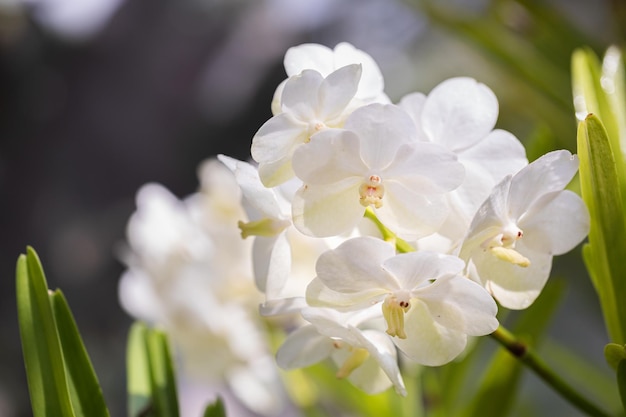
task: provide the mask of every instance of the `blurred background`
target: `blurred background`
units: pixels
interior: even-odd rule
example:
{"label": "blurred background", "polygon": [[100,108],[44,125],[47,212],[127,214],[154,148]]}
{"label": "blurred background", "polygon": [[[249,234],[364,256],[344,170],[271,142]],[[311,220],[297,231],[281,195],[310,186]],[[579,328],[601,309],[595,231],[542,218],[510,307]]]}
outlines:
{"label": "blurred background", "polygon": [[[375,57],[385,77],[387,94],[395,101],[411,91],[427,92],[444,79],[458,75],[471,76],[491,87],[501,103],[498,127],[509,130],[527,145],[530,159],[556,147],[575,150],[576,121],[571,103],[569,67],[571,52],[585,45],[601,55],[610,44],[623,44],[626,28],[626,3],[622,0],[585,1],[581,0],[447,0],[443,1],[397,0],[79,0],[0,0],[0,417],[31,415],[17,327],[14,275],[16,257],[30,244],[39,252],[51,287],[62,287],[75,314],[113,416],[125,415],[125,343],[131,319],[119,308],[116,285],[124,268],[117,255],[129,216],[135,210],[134,193],[145,182],[160,182],[181,198],[198,188],[196,169],[201,160],[221,152],[245,160],[255,131],[270,117],[270,102],[275,88],[285,77],[281,59],[287,48],[307,41],[333,46],[345,40]],[[567,278],[567,290],[549,332],[549,339],[573,347],[604,370],[602,349],[607,340],[594,293],[577,252],[556,262],[554,273]],[[553,410],[552,415],[577,415],[531,375],[526,375],[516,415],[532,415],[533,407]]]}

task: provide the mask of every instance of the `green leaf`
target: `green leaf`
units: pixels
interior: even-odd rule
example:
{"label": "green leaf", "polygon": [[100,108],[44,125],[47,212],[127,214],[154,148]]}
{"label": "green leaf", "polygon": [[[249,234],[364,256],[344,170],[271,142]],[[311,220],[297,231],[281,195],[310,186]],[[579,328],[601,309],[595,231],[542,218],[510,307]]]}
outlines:
{"label": "green leaf", "polygon": [[26,255],[19,255],[16,271],[16,285],[18,317],[22,347],[33,413],[34,417],[71,417],[75,415],[72,407],[61,348],[51,307],[48,294],[48,289],[41,263],[34,249],[28,246]]}
{"label": "green leaf", "polygon": [[141,323],[136,323],[131,327],[127,352],[128,394],[128,410],[129,416],[135,416],[178,417],[178,404],[175,378],[168,341],[164,332],[154,329],[150,329]]}
{"label": "green leaf", "polygon": [[620,396],[625,412],[626,410],[626,360],[621,360],[618,365],[617,370],[617,379]]}
{"label": "green leaf", "polygon": [[165,333],[156,329],[152,329],[147,334],[147,338],[148,354],[150,366],[153,399],[157,415],[164,417],[178,417],[178,404],[175,378],[168,341]]}
{"label": "green leaf", "polygon": [[220,397],[215,402],[207,406],[204,412],[203,417],[226,417],[226,413],[225,408],[223,402]]}
{"label": "green leaf", "polygon": [[614,370],[618,369],[619,362],[626,359],[626,345],[621,345],[614,343],[610,343],[605,346],[604,351],[605,358],[607,362]]}
{"label": "green leaf", "polygon": [[98,380],[65,297],[60,290],[56,290],[50,297],[63,354],[64,361],[71,385],[70,396],[77,416],[96,417],[108,417],[109,415]]}
{"label": "green leaf", "polygon": [[[624,109],[623,96],[618,93],[615,88],[623,85],[623,67],[616,65],[609,70],[610,65],[603,65],[591,49],[577,49],[572,56],[572,87],[574,104],[577,120],[584,120],[588,114],[595,114],[604,124],[612,149],[616,151],[620,149],[620,132],[618,116]],[[615,57],[615,50],[609,50],[606,61],[614,61],[622,57]],[[623,164],[621,153],[616,153],[616,160]],[[605,89],[610,83],[613,87],[609,93]]]}
{"label": "green leaf", "polygon": [[[626,142],[626,71],[624,67],[624,63],[622,51],[617,46],[612,46],[607,49],[602,62],[601,85],[608,102],[608,107],[614,119],[614,125],[617,131],[613,133],[607,127],[608,135],[614,134],[618,143],[619,142],[623,155]],[[603,120],[604,115],[600,118]]]}
{"label": "green leaf", "polygon": [[626,183],[623,174],[623,164],[620,157],[617,162],[609,139],[601,121],[595,115],[589,115],[579,125],[577,138],[580,163],[579,173],[582,198],[588,207],[591,219],[589,242],[583,249],[583,257],[599,299],[608,333],[613,342],[624,344],[626,340],[626,303],[621,299],[626,292],[626,263],[623,258],[626,251],[626,229],[622,191],[622,185]]}
{"label": "green leaf", "polygon": [[[478,390],[469,406],[464,411],[464,416],[499,417],[507,415],[513,406],[516,399],[524,364],[504,349],[498,349],[486,368],[480,382]],[[560,300],[564,287],[564,281],[552,280],[544,289],[541,295],[530,308],[524,311],[515,324],[513,330],[516,335],[530,345],[536,345],[546,330],[553,313]]]}
{"label": "green leaf", "polygon": [[147,412],[152,409],[152,395],[150,369],[146,341],[147,328],[143,323],[135,322],[131,327],[127,347],[127,384],[128,398],[127,411],[129,417],[144,416],[152,415]]}

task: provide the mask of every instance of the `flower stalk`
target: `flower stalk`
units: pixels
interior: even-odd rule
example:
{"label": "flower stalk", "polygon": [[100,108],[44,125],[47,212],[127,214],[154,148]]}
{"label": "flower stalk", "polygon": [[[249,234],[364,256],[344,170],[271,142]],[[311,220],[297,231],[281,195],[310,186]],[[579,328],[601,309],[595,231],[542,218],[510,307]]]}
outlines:
{"label": "flower stalk", "polygon": [[381,234],[384,240],[391,243],[395,243],[396,249],[399,253],[407,253],[415,251],[412,245],[400,238],[382,223],[378,218],[374,212],[374,210],[368,207],[364,213],[364,217],[372,221],[376,226]]}
{"label": "flower stalk", "polygon": [[503,346],[509,352],[537,375],[564,398],[579,409],[594,417],[608,417],[610,415],[585,397],[568,384],[543,361],[535,353],[527,344],[518,338],[503,326],[499,326],[490,336]]}

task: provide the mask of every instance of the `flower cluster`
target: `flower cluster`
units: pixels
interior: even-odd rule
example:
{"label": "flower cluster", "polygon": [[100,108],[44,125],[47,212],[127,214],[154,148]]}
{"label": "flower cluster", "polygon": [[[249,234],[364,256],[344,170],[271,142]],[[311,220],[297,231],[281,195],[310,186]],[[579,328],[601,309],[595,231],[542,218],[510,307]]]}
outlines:
{"label": "flower cluster", "polygon": [[[399,358],[434,367],[450,362],[465,350],[469,337],[487,335],[498,328],[497,303],[509,309],[525,309],[538,297],[550,273],[552,257],[569,251],[587,236],[590,218],[580,197],[565,188],[579,169],[577,157],[564,150],[551,152],[529,164],[522,143],[511,133],[495,128],[499,104],[491,89],[471,78],[452,78],[441,83],[427,95],[412,92],[393,104],[385,93],[381,71],[371,56],[344,42],[331,49],[321,45],[306,44],[288,49],[284,62],[287,78],[277,87],[271,106],[273,115],[252,138],[251,163],[219,155],[226,173],[217,169],[217,161],[210,162],[203,178],[203,191],[181,202],[157,185],[146,186],[138,195],[138,210],[129,223],[129,269],[121,281],[121,302],[132,315],[163,325],[195,368],[222,376],[236,391],[238,374],[250,377],[240,398],[255,411],[269,415],[277,409],[269,401],[274,372],[268,371],[263,360],[269,348],[258,322],[244,307],[257,302],[248,290],[253,282],[264,297],[260,302],[261,316],[278,318],[290,332],[276,353],[277,364],[286,369],[305,367],[329,358],[337,365],[337,378],[345,378],[369,394],[393,388],[405,396]],[[202,361],[201,353],[215,359]]]}
{"label": "flower cluster", "polygon": [[[550,152],[529,165],[523,146],[513,134],[495,128],[499,104],[491,89],[471,78],[452,78],[441,83],[427,95],[412,92],[393,105],[385,93],[380,69],[369,55],[344,42],[333,49],[312,43],[288,49],[284,62],[288,78],[277,87],[272,104],[273,117],[262,125],[252,140],[251,153],[256,165],[219,156],[234,174],[242,190],[248,221],[238,223],[243,237],[254,237],[253,258],[257,287],[267,295],[260,312],[265,315],[298,314],[305,323],[292,332],[277,352],[277,364],[286,369],[308,366],[329,357],[338,364],[337,377],[346,379],[370,394],[394,386],[398,393],[406,394],[398,362],[398,352],[419,364],[435,366],[450,362],[466,348],[468,336],[488,335],[498,327],[496,301],[508,309],[525,309],[537,298],[549,275],[553,256],[569,251],[584,239],[590,226],[586,207],[575,193],[564,190],[577,171],[578,159],[566,150]],[[308,256],[309,276],[303,274],[302,255]]]}
{"label": "flower cluster", "polygon": [[155,183],[144,185],[137,194],[137,210],[130,218],[127,228],[128,248],[122,257],[128,267],[119,282],[119,296],[123,308],[137,319],[164,329],[173,343],[179,361],[178,376],[182,415],[199,415],[208,401],[217,394],[224,398],[230,410],[240,415],[278,415],[283,408],[286,399],[264,330],[265,326],[255,309],[261,299],[251,278],[251,243],[240,238],[236,222],[245,215],[240,203],[241,193],[230,171],[217,160],[208,160],[199,170],[201,187],[199,191],[181,201],[164,187]]}

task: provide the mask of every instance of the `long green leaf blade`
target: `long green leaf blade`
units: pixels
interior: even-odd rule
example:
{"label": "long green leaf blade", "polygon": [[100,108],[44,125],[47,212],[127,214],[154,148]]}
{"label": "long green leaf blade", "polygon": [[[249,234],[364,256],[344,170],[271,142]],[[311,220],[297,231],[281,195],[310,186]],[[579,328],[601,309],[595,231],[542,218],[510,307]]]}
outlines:
{"label": "long green leaf blade", "polygon": [[617,381],[621,400],[625,411],[626,411],[626,359],[619,362],[617,370]]}
{"label": "long green leaf blade", "polygon": [[131,327],[127,347],[127,382],[128,400],[127,409],[129,417],[148,416],[155,415],[149,412],[153,409],[152,404],[152,394],[150,368],[146,340],[147,328],[142,322],[135,322]]}
{"label": "long green leaf blade", "polygon": [[175,378],[168,341],[164,332],[154,329],[148,331],[146,340],[148,348],[150,365],[150,370],[152,385],[152,392],[156,415],[164,417],[178,417],[178,404]]}
{"label": "long green leaf blade", "polygon": [[626,157],[624,154],[626,149],[626,71],[624,67],[624,61],[622,52],[618,46],[612,46],[607,49],[602,62],[601,83],[604,92],[607,98],[608,106],[615,120],[615,126],[617,130],[616,137],[622,151],[622,156]]}
{"label": "long green leaf blade", "polygon": [[[620,135],[617,117],[619,109],[615,107],[619,105],[619,94],[613,92],[609,97],[603,86],[609,82],[608,75],[603,74],[603,67],[594,52],[586,48],[576,50],[572,56],[572,87],[574,105],[577,119],[584,120],[588,114],[594,114],[602,121],[610,142],[611,148],[616,151],[620,149]],[[619,85],[620,72],[618,68],[610,74],[610,82]],[[621,154],[615,153],[615,161],[622,161]],[[623,167],[619,166],[617,171],[624,171]]]}
{"label": "long green leaf blade", "polygon": [[73,388],[70,394],[77,415],[88,417],[108,417],[109,413],[96,375],[68,304],[60,289],[50,295],[66,367]]}
{"label": "long green leaf blade", "polygon": [[588,244],[583,248],[583,257],[593,283],[599,298],[608,332],[612,341],[621,344],[626,343],[626,304],[620,299],[626,292],[626,263],[623,258],[626,251],[626,228],[622,192],[623,177],[621,177],[610,141],[601,121],[595,115],[589,115],[584,121],[580,122],[578,132],[578,153],[580,161],[580,177],[581,193],[591,215],[591,225]]}
{"label": "long green leaf blade", "polygon": [[32,248],[28,247],[26,255],[22,255],[18,258],[16,274],[16,285],[19,327],[33,413],[34,417],[74,417],[74,412],[71,404],[60,344],[48,295],[48,288],[40,261],[36,253]]}

